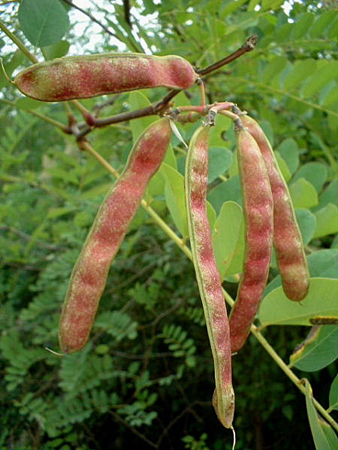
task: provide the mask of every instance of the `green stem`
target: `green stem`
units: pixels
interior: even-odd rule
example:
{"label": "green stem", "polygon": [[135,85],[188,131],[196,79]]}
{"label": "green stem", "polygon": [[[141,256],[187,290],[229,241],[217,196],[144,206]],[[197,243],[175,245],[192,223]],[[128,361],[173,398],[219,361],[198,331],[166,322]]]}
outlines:
{"label": "green stem", "polygon": [[37,58],[31,53],[29,51],[17,36],[16,36],[6,27],[4,23],[0,21],[0,28],[17,46],[28,59],[34,63],[38,63],[39,62]]}

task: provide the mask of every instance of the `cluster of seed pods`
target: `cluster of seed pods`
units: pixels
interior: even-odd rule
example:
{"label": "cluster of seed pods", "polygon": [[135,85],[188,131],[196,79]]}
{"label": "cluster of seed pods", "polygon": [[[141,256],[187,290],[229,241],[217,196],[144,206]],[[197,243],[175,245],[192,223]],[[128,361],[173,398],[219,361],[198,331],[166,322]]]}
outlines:
{"label": "cluster of seed pods", "polygon": [[231,364],[232,354],[240,350],[246,341],[258,310],[268,278],[273,245],[275,246],[284,292],[289,299],[296,301],[302,300],[307,295],[309,284],[309,274],[301,236],[296,220],[289,192],[267,138],[257,122],[245,115],[235,120],[239,174],[241,180],[245,226],[245,240],[246,244],[242,277],[239,284],[237,298],[228,320],[222,288],[222,283],[216,265],[207,215],[206,200],[208,173],[208,125],[198,128],[191,140],[187,156],[185,177],[186,195],[190,243],[195,271],[205,316],[214,363],[215,381],[216,386],[213,398],[213,404],[220,422],[227,428],[231,428],[234,412],[234,394],[232,385]]}
{"label": "cluster of seed pods", "polygon": [[237,352],[244,345],[260,304],[268,276],[273,240],[285,295],[291,300],[298,301],[304,299],[308,292],[309,286],[309,272],[301,234],[296,219],[288,187],[282,175],[270,144],[264,132],[255,120],[246,115],[242,115],[237,130],[237,150],[239,170],[242,187],[244,217],[246,226],[246,247],[243,274],[239,286],[236,301],[230,315],[231,352]]}
{"label": "cluster of seed pods", "polygon": [[[208,146],[210,121],[199,127],[192,137],[187,154],[185,181],[186,201],[192,258],[202,302],[214,364],[215,386],[213,405],[220,422],[227,428],[231,428],[234,414],[234,391],[232,385],[231,358],[244,344],[256,315],[268,277],[272,248],[274,244],[285,295],[292,300],[299,301],[306,297],[309,287],[309,275],[301,236],[296,220],[289,192],[267,138],[258,124],[245,114],[235,120],[239,174],[241,179],[246,242],[243,272],[234,306],[228,319],[221,279],[216,264],[207,214],[206,199],[208,176]],[[108,193],[99,210],[71,276],[60,319],[59,338],[61,351],[68,354],[82,349],[87,342],[110,267],[139,205],[150,180],[162,163],[171,138],[170,119],[162,118],[149,126],[134,145],[124,171]],[[34,65],[22,71],[16,76],[14,83],[22,93],[38,100],[50,102],[85,98],[146,88],[163,87],[180,90],[193,86],[200,79],[189,62],[177,56],[156,57],[150,54],[111,54],[68,57]]]}

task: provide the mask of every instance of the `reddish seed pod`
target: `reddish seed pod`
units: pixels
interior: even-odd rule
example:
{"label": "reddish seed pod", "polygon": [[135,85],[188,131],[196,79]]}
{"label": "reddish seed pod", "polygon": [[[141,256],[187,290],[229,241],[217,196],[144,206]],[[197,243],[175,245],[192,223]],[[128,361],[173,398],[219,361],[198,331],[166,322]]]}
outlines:
{"label": "reddish seed pod", "polygon": [[170,121],[166,119],[160,119],[149,126],[140,137],[132,149],[125,169],[121,176],[115,183],[107,195],[100,208],[72,273],[62,311],[59,328],[59,340],[61,349],[65,354],[80,350],[86,344],[96,313],[100,298],[103,292],[111,263],[118,250],[132,220],[137,210],[150,179],[159,168],[165,156],[171,137]]}
{"label": "reddish seed pod", "polygon": [[274,245],[279,269],[281,274],[283,289],[286,295],[290,300],[299,301],[305,298],[309,289],[309,272],[301,234],[297,222],[289,191],[286,183],[280,170],[272,148],[264,132],[255,120],[247,116],[241,116],[241,120],[243,124],[249,131],[257,143],[263,156],[270,180],[274,203]]}
{"label": "reddish seed pod", "polygon": [[213,405],[220,421],[227,429],[232,426],[234,411],[234,393],[232,385],[230,336],[228,319],[220,276],[217,268],[212,246],[210,227],[207,216],[206,199],[208,176],[208,147],[209,127],[201,126],[192,137],[187,155],[185,181],[186,199],[190,241],[193,261],[204,311],[209,339],[214,362],[215,380],[216,387],[213,398]]}
{"label": "reddish seed pod", "polygon": [[242,185],[243,210],[246,227],[246,244],[243,274],[240,282],[236,301],[230,315],[230,323],[231,345],[232,352],[237,352],[244,344],[250,331],[250,327],[253,322],[259,306],[268,277],[272,249],[273,235],[273,203],[271,190],[267,172],[263,159],[257,144],[249,132],[239,127],[236,131],[237,137],[237,151],[239,171]]}
{"label": "reddish seed pod", "polygon": [[22,71],[15,77],[14,83],[23,94],[38,100],[49,102],[54,102],[93,97],[100,95],[118,93],[140,89],[160,87],[165,87],[175,89],[188,89],[197,81],[198,77],[189,62],[176,55],[159,57],[151,55],[131,53],[112,53],[110,54],[97,54],[81,56],[65,57],[33,65]]}

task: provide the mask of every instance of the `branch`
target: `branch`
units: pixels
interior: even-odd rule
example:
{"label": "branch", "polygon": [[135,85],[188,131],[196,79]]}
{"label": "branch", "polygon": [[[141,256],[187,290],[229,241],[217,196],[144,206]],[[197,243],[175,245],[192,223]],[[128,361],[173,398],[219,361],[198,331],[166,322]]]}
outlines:
{"label": "branch", "polygon": [[204,69],[197,69],[196,72],[202,77],[210,73],[215,71],[224,66],[232,62],[246,53],[252,51],[255,47],[258,40],[258,35],[254,34],[248,38],[244,44],[237,50],[233,53],[219,61],[211,65]]}
{"label": "branch", "polygon": [[161,113],[169,107],[169,103],[181,90],[170,90],[166,96],[161,100],[146,107],[141,109],[123,113],[113,116],[101,119],[94,118],[93,125],[92,127],[85,124],[78,124],[79,132],[75,135],[77,140],[81,140],[84,136],[91,132],[93,128],[98,128],[117,123],[131,120],[152,115],[157,115]]}

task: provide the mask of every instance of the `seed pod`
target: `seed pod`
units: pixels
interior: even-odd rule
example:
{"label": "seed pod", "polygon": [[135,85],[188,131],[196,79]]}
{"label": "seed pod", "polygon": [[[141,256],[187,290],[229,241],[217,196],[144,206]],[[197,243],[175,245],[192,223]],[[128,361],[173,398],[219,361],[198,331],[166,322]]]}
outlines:
{"label": "seed pod", "polygon": [[224,298],[222,290],[221,281],[217,268],[213,251],[210,228],[207,216],[206,203],[206,198],[208,175],[208,144],[209,128],[201,126],[192,137],[189,147],[186,164],[185,184],[189,231],[193,261],[204,311],[209,339],[214,362],[215,380],[216,389],[213,398],[213,404],[220,422],[228,429],[232,426],[234,411],[234,392],[232,386],[230,337],[228,320]]}
{"label": "seed pod", "polygon": [[20,91],[25,95],[41,101],[52,102],[94,97],[100,95],[117,93],[147,88],[164,87],[175,89],[186,89],[190,87],[197,81],[198,77],[189,62],[178,56],[166,56],[162,57],[135,53],[112,53],[108,54],[97,54],[82,56],[65,57],[46,62],[36,64],[23,70],[15,77],[14,82]]}
{"label": "seed pod", "polygon": [[99,301],[105,287],[106,280],[112,260],[116,254],[141,201],[143,195],[150,179],[161,165],[171,138],[171,128],[169,119],[162,119],[150,125],[139,138],[132,150],[125,169],[121,176],[115,183],[107,195],[100,208],[72,273],[62,311],[59,328],[59,337],[60,347],[63,352],[68,353],[80,350],[86,343],[94,320]]}
{"label": "seed pod", "polygon": [[283,289],[287,297],[294,301],[299,301],[305,298],[309,289],[309,272],[301,234],[297,222],[289,191],[286,183],[280,170],[272,148],[264,132],[255,120],[247,116],[241,116],[242,123],[246,127],[257,142],[264,159],[265,164],[268,172],[274,201],[274,245],[279,269],[281,274]]}
{"label": "seed pod", "polygon": [[237,299],[230,315],[230,323],[231,345],[232,352],[236,352],[243,346],[250,331],[250,327],[256,315],[268,277],[272,249],[273,235],[273,203],[271,190],[267,172],[263,159],[257,144],[249,132],[242,128],[237,128],[237,151],[239,171],[241,180],[243,203],[243,210],[246,227],[246,244],[243,274],[238,289]]}

